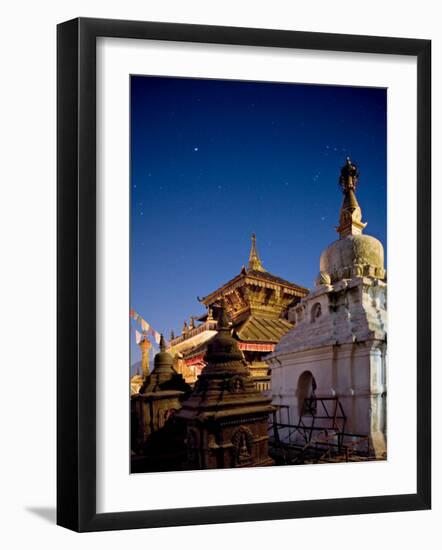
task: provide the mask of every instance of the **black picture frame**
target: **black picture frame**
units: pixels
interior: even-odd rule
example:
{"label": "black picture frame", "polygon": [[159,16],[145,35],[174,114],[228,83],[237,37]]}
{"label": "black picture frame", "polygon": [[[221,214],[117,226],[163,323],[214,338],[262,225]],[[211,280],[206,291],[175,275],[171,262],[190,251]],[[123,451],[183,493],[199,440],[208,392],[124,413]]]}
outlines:
{"label": "black picture frame", "polygon": [[[58,24],[57,33],[58,58],[57,63],[57,150],[58,210],[57,319],[58,327],[57,348],[57,524],[78,532],[249,521],[417,510],[430,509],[431,503],[431,247],[431,40],[331,34],[277,30],[82,18]],[[235,505],[109,513],[96,513],[96,241],[96,37],[111,37],[333,51],[404,55],[417,57],[417,282],[417,492],[413,494]]]}

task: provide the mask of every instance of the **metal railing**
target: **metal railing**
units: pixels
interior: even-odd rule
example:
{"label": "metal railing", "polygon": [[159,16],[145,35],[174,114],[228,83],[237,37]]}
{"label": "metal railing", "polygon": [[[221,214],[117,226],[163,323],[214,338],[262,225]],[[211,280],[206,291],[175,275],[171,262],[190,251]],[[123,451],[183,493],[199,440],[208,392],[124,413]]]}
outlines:
{"label": "metal railing", "polygon": [[[360,460],[372,456],[372,451],[369,435],[345,432],[347,418],[338,397],[320,397],[312,396],[305,399],[297,425],[290,422],[290,407],[286,405],[279,405],[273,413],[273,420],[269,427],[273,434],[271,438],[271,445],[284,464],[298,464],[308,462],[330,462]],[[281,421],[281,414],[282,410],[286,410],[287,422],[278,421],[278,413]]]}

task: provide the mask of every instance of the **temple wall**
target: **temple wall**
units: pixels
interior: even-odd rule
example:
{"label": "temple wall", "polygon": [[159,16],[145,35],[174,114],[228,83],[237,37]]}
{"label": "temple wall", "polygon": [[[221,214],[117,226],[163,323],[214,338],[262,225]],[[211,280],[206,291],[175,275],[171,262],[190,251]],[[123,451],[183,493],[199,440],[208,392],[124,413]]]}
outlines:
{"label": "temple wall", "polygon": [[[282,340],[268,360],[271,368],[272,404],[281,406],[278,419],[279,423],[298,424],[304,400],[303,387],[300,378],[304,373],[311,373],[315,382],[314,394],[318,398],[338,397],[346,417],[345,432],[369,436],[374,453],[378,458],[386,455],[386,285],[361,278],[350,281],[317,288],[297,307],[297,324]],[[281,440],[288,439],[289,429],[280,430]],[[317,419],[317,425],[331,426],[331,422]],[[325,402],[332,409],[333,401]]]}
{"label": "temple wall", "polygon": [[[289,408],[280,412],[280,423],[298,424],[305,396],[300,395],[300,377],[306,372],[311,373],[316,383],[315,397],[338,397],[346,417],[345,432],[363,435],[370,435],[378,457],[386,451],[385,432],[386,389],[385,378],[385,346],[383,342],[373,341],[360,344],[349,344],[327,347],[284,355],[271,362],[272,374],[272,404],[281,405]],[[319,419],[318,425],[331,426],[331,422]],[[331,413],[334,407],[332,402],[325,402]]]}

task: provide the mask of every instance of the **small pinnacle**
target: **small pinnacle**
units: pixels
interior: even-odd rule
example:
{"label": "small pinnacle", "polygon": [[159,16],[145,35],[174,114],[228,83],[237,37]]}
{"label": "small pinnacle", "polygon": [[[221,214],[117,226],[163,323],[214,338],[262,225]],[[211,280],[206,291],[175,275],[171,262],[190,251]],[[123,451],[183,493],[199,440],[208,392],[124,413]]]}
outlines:
{"label": "small pinnacle", "polygon": [[160,350],[161,352],[165,352],[166,350],[166,345],[164,337],[162,333],[161,332],[160,339]]}
{"label": "small pinnacle", "polygon": [[218,315],[217,329],[218,331],[225,330],[229,330],[229,323],[225,307],[225,303],[223,302],[222,302]]}
{"label": "small pinnacle", "polygon": [[249,257],[249,262],[248,267],[250,270],[261,271],[265,271],[264,267],[262,265],[256,246],[256,236],[254,232],[251,236],[251,247]]}

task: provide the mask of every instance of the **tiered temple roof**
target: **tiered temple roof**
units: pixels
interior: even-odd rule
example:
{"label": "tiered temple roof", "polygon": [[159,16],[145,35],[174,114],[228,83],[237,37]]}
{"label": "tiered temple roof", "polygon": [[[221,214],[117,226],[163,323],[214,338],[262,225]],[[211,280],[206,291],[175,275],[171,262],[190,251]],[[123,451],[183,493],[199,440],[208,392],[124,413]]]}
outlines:
{"label": "tiered temple roof", "polygon": [[[249,361],[260,362],[260,356],[272,351],[281,338],[294,325],[287,320],[287,310],[308,293],[308,289],[297,284],[290,282],[267,271],[262,264],[256,245],[256,236],[252,234],[252,240],[248,266],[242,268],[239,274],[205,297],[198,300],[207,307],[207,313],[199,317],[193,317],[191,323],[186,323],[182,334],[171,341],[172,351],[183,359],[187,366],[196,365],[199,370],[204,366],[204,356],[208,343],[216,333],[216,320],[221,303],[223,303],[230,321],[234,338],[238,341],[239,347]],[[265,366],[260,363],[261,372]]]}
{"label": "tiered temple roof", "polygon": [[261,318],[257,316],[250,316],[241,324],[235,328],[235,333],[240,340],[244,342],[250,341],[251,342],[261,341],[266,342],[278,342],[283,335],[293,326],[290,322],[285,319],[273,319]]}
{"label": "tiered temple roof", "polygon": [[308,289],[297,284],[290,282],[267,271],[260,260],[256,245],[256,237],[253,233],[248,267],[243,267],[239,274],[219,288],[200,300],[208,308],[219,305],[221,300],[225,301],[227,313],[234,325],[252,315],[277,319],[283,317],[288,307],[308,293]]}

